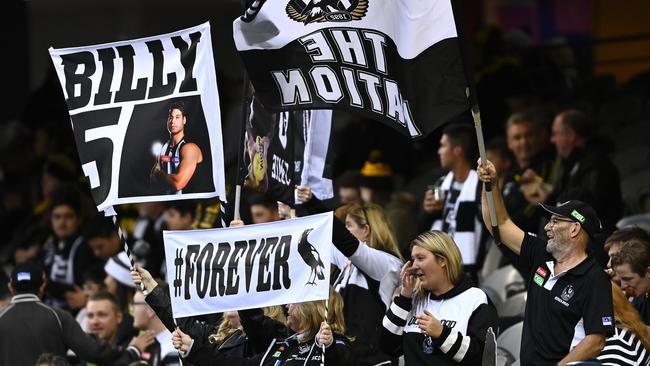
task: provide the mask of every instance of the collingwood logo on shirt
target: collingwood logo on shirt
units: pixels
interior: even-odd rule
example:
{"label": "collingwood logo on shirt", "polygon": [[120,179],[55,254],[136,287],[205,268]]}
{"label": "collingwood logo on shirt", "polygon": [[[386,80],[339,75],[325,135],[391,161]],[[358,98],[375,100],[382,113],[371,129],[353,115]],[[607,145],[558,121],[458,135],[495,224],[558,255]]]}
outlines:
{"label": "collingwood logo on shirt", "polygon": [[286,7],[286,11],[289,18],[295,21],[304,23],[306,25],[310,23],[330,21],[333,22],[345,22],[355,20],[359,20],[366,15],[368,4],[368,0],[290,0]]}
{"label": "collingwood logo on shirt", "polygon": [[563,300],[568,301],[573,297],[574,293],[574,289],[573,285],[567,285],[562,292],[561,297]]}
{"label": "collingwood logo on shirt", "polygon": [[568,301],[572,298],[575,292],[573,285],[570,284],[564,288],[560,296],[560,297],[555,296],[555,300],[564,305],[568,307],[569,305]]}

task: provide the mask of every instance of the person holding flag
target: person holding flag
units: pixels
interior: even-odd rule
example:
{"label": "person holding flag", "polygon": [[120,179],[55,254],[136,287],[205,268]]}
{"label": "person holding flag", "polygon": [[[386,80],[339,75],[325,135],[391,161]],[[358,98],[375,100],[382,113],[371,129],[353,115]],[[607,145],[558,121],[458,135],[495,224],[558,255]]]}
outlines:
{"label": "person holding flag", "polygon": [[[477,172],[482,182],[492,182],[493,188],[497,227],[487,226],[493,235],[497,230],[501,242],[518,255],[518,265],[525,276],[528,290],[521,345],[521,365],[565,365],[572,362],[590,360],[596,357],[604,347],[606,338],[614,333],[613,304],[611,294],[611,283],[607,275],[588,251],[588,246],[594,235],[603,229],[595,210],[590,205],[578,200],[567,201],[557,206],[539,205],[548,221],[544,228],[549,239],[545,241],[530,233],[526,233],[512,222],[505,208],[498,184],[498,176],[494,166],[489,160],[484,164],[479,161]],[[490,221],[484,188],[482,204],[483,217],[487,225]]]}
{"label": "person holding flag", "polygon": [[[338,270],[333,286],[341,295],[348,306],[344,308],[347,332],[355,337],[355,343],[352,351],[355,364],[364,366],[393,364],[397,360],[391,355],[385,353],[379,346],[379,337],[381,320],[391,301],[399,281],[399,273],[403,261],[387,217],[381,206],[374,204],[350,204],[339,208],[345,220],[334,219],[332,237],[333,248],[332,263]],[[310,186],[299,186],[296,190],[296,195],[305,210],[312,214],[325,210],[322,203],[311,191]]]}
{"label": "person holding flag", "polygon": [[224,365],[250,366],[254,365],[271,366],[279,365],[288,366],[320,366],[324,358],[324,365],[339,366],[348,364],[351,348],[349,339],[345,335],[344,318],[342,312],[343,304],[340,296],[330,289],[330,295],[327,315],[330,323],[325,322],[324,316],[326,309],[322,300],[312,301],[287,305],[288,310],[287,327],[295,333],[287,338],[276,338],[272,340],[266,351],[249,358],[235,357],[216,352],[209,346],[195,344],[195,340],[178,328],[173,334],[173,343],[187,361],[195,366]]}

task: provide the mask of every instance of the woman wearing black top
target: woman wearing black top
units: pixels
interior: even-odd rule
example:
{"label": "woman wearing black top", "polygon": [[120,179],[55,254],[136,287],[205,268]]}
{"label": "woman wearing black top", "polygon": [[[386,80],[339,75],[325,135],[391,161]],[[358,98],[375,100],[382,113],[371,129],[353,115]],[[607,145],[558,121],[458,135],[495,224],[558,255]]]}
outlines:
{"label": "woman wearing black top", "polygon": [[[348,338],[344,336],[344,321],[342,313],[342,300],[337,293],[330,291],[328,315],[329,324],[325,322],[323,316],[325,312],[323,301],[312,301],[288,305],[287,325],[295,334],[287,338],[273,338],[265,351],[249,358],[229,356],[204,346],[196,346],[193,339],[178,329],[173,334],[173,344],[183,355],[188,362],[195,366],[219,365],[224,366],[251,366],[255,365],[272,366],[280,365],[287,366],[320,366],[324,356],[325,365],[337,366],[347,364],[350,352],[350,344]],[[323,347],[325,347],[325,352],[323,357]]]}

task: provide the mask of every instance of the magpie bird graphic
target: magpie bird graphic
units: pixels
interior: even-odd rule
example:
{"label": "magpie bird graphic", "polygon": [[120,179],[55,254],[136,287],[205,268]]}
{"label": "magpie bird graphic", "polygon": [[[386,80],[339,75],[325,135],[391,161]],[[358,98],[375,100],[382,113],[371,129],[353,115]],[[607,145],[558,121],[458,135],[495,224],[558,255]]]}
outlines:
{"label": "magpie bird graphic", "polygon": [[323,280],[325,278],[324,273],[324,265],[320,257],[319,253],[312,244],[308,243],[308,235],[314,229],[307,229],[302,233],[301,238],[298,245],[298,251],[304,261],[307,265],[311,267],[311,271],[308,282],[306,284],[310,284],[315,285],[317,276],[319,280]]}
{"label": "magpie bird graphic", "polygon": [[323,15],[324,13],[328,13],[334,11],[345,10],[343,9],[339,9],[339,0],[310,0],[310,1],[301,12],[300,16],[301,15],[307,15],[307,21],[310,22],[314,19],[318,17]]}
{"label": "magpie bird graphic", "polygon": [[306,24],[314,22],[323,22],[328,21],[327,14],[343,14],[347,16],[335,21],[343,21],[358,20],[364,17],[368,8],[368,0],[349,0],[345,1],[341,0],[290,0],[285,9],[286,13],[292,20]]}

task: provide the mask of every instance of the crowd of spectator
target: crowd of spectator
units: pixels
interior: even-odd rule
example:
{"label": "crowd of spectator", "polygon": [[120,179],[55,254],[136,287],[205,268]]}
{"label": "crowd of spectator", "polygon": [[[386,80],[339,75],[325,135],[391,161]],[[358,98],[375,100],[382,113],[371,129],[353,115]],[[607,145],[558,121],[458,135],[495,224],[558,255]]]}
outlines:
{"label": "crowd of spectator", "polygon": [[[335,128],[333,139],[335,198],[315,197],[308,186],[297,186],[295,195],[302,203],[291,208],[268,195],[243,191],[242,220],[230,220],[232,208],[222,209],[219,199],[140,203],[117,207],[120,226],[137,265],[133,268],[113,222],[96,211],[78,161],[63,97],[57,85],[48,82],[31,100],[21,122],[2,125],[5,136],[0,142],[0,224],[3,234],[0,255],[0,365],[180,365],[319,364],[324,356],[327,365],[371,365],[480,364],[488,327],[499,335],[522,321],[520,355],[499,350],[504,364],[561,364],[590,360],[616,364],[647,365],[650,358],[650,218],[650,190],[646,178],[650,164],[630,167],[630,149],[641,159],[650,149],[644,142],[643,118],[650,109],[650,90],[640,81],[648,78],[643,74],[619,88],[601,92],[602,81],[582,75],[567,80],[572,64],[554,62],[542,51],[510,43],[493,28],[476,41],[481,54],[478,77],[479,100],[485,109],[487,162],[478,162],[477,140],[468,116],[461,116],[430,137],[405,147],[400,137],[385,137],[393,132],[358,118]],[[326,324],[322,301],[181,319],[176,325],[171,317],[162,230],[183,230],[271,222],[330,210],[335,212],[332,249],[332,283]],[[522,286],[511,286],[503,298],[486,288],[489,275],[511,267]],[[494,191],[497,226],[492,228],[482,182],[490,182]],[[503,304],[519,293],[529,298],[521,311],[505,315]]]}

